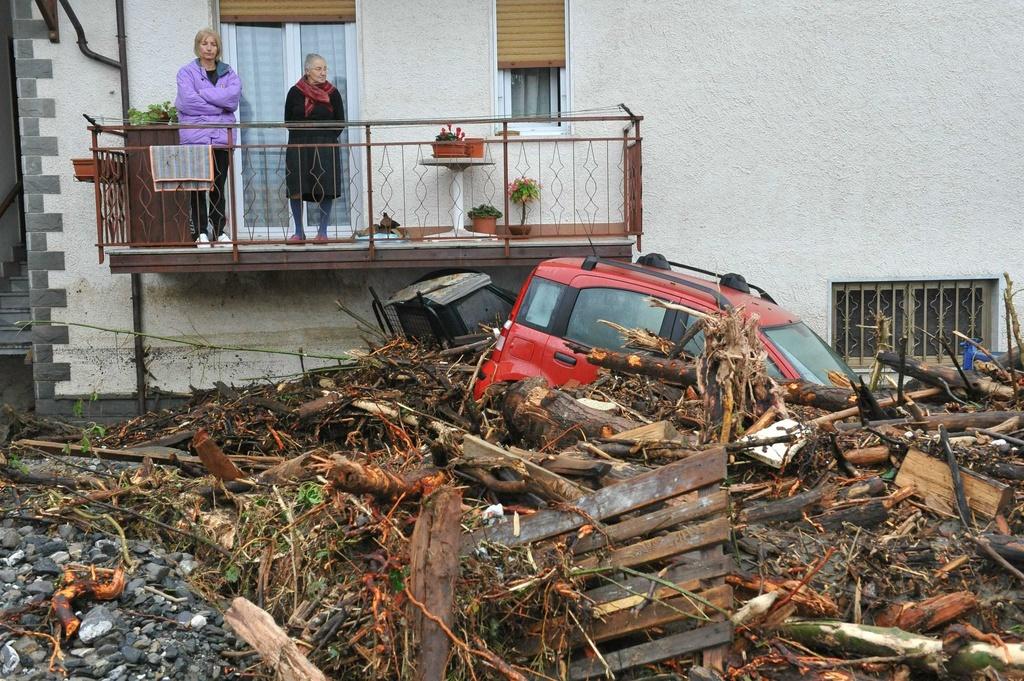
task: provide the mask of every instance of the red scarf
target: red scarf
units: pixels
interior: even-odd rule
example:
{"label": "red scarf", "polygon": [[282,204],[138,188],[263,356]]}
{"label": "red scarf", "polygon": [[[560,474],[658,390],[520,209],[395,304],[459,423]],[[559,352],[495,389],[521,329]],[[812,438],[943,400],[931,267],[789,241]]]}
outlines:
{"label": "red scarf", "polygon": [[330,81],[326,81],[322,84],[316,85],[309,83],[305,77],[300,77],[295,86],[305,95],[304,109],[305,115],[308,119],[312,111],[316,102],[324,103],[333,114],[333,107],[330,101],[330,95],[336,89]]}

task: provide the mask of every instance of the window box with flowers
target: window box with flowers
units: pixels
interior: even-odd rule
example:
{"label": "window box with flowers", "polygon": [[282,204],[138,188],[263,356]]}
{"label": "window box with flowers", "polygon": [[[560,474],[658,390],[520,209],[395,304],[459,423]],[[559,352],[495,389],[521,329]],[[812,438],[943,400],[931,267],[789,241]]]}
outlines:
{"label": "window box with flowers", "polygon": [[433,151],[433,156],[437,158],[450,158],[465,157],[467,153],[465,141],[465,134],[461,127],[457,127],[453,130],[451,124],[441,128],[432,145]]}

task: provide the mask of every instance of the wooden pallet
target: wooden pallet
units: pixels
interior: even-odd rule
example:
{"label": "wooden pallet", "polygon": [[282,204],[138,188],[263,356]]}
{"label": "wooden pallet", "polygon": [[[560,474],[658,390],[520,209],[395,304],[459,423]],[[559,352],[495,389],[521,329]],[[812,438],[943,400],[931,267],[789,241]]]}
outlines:
{"label": "wooden pallet", "polygon": [[[606,665],[613,673],[701,651],[704,664],[722,670],[733,632],[721,611],[732,608],[732,591],[723,578],[733,565],[722,549],[731,529],[726,513],[727,493],[718,488],[726,473],[726,452],[720,446],[575,499],[575,511],[542,510],[520,522],[518,530],[509,521],[465,535],[463,553],[486,541],[511,546],[530,544],[540,549],[568,538],[591,520],[602,523],[604,531],[594,531],[573,543],[574,567],[609,570],[596,575],[585,594],[594,604],[593,617],[585,636],[579,630],[560,643],[573,651],[567,665],[568,679],[585,679],[606,674]],[[524,658],[532,657],[553,643],[539,635],[518,646]],[[592,641],[601,652],[604,662],[587,653]]]}

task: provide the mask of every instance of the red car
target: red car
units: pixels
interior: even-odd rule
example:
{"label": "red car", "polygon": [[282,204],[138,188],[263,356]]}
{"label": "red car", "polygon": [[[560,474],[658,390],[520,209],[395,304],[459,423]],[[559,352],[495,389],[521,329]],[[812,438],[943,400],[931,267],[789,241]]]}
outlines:
{"label": "red car", "polygon": [[[484,364],[473,394],[478,399],[490,384],[542,375],[555,387],[574,379],[583,385],[597,379],[597,368],[587,362],[584,355],[573,351],[564,343],[567,339],[587,346],[618,350],[624,347],[619,332],[597,320],[611,321],[628,328],[641,328],[676,341],[697,318],[685,312],[650,306],[645,299],[655,297],[707,313],[730,307],[741,308],[744,315],[758,315],[761,339],[768,352],[768,373],[778,379],[799,378],[829,386],[828,372],[835,371],[855,379],[856,375],[841,358],[794,314],[778,306],[763,290],[747,284],[740,274],[720,275],[671,262],[657,254],[648,254],[634,264],[594,257],[553,259],[538,264],[524,284],[492,354]],[[685,348],[690,354],[700,354],[704,343],[703,334],[698,332]],[[711,275],[714,279],[682,274],[672,266]],[[760,295],[751,294],[751,287],[759,291]]]}

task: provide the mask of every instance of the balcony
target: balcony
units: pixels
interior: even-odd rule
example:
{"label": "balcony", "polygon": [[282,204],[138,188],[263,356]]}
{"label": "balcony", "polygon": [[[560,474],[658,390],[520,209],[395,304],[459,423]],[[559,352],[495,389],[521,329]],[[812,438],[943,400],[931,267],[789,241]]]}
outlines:
{"label": "balcony", "polygon": [[[198,248],[189,235],[191,191],[155,191],[150,148],[177,144],[180,126],[172,125],[135,126],[91,124],[97,239],[100,263],[108,260],[111,272],[174,272],[407,267],[532,265],[550,257],[597,254],[606,257],[629,258],[642,235],[642,142],[639,116],[575,116],[554,120],[565,134],[546,136],[517,136],[510,130],[525,119],[484,119],[348,122],[335,145],[287,145],[288,129],[324,127],[318,124],[249,123],[231,126],[226,195],[226,228],[231,241]],[[333,166],[341,189],[329,215],[326,243],[292,243],[287,240],[294,230],[288,199],[288,152],[311,153]],[[433,139],[439,127],[450,123],[481,141],[454,157],[434,157]],[[518,177],[531,177],[541,184],[540,198],[525,208],[509,201],[505,188]],[[478,204],[491,204],[503,213],[492,233],[475,231],[466,213]],[[306,203],[306,234],[315,233],[319,218],[316,204]]]}

